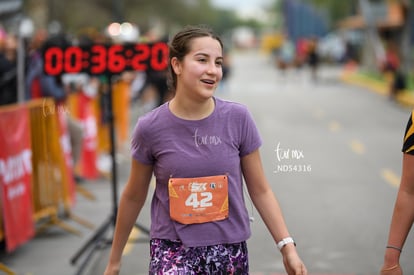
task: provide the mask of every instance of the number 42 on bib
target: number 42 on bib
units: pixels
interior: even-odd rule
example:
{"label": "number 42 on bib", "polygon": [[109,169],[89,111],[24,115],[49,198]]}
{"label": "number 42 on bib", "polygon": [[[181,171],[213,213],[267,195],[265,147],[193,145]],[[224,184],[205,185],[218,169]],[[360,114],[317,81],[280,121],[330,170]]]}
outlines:
{"label": "number 42 on bib", "polygon": [[190,178],[170,178],[169,183],[170,217],[174,220],[183,224],[187,224],[202,223],[222,220],[228,218],[228,180],[227,175],[217,175],[219,176],[214,176]]}

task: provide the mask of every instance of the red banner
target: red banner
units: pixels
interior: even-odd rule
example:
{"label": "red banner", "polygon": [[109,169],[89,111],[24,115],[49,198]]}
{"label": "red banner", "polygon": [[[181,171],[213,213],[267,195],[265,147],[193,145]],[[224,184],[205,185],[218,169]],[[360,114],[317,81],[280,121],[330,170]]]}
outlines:
{"label": "red banner", "polygon": [[30,138],[29,112],[26,106],[23,106],[10,109],[0,111],[0,185],[1,205],[3,213],[4,228],[6,244],[6,250],[10,252],[33,237],[35,233],[35,224],[33,218],[33,213],[31,197],[32,157]]}
{"label": "red banner", "polygon": [[81,175],[87,179],[95,179],[99,177],[98,170],[96,165],[97,153],[97,129],[96,120],[93,114],[92,110],[92,106],[91,99],[83,93],[79,93],[79,118],[83,126],[83,140],[81,156],[80,162],[81,170]]}

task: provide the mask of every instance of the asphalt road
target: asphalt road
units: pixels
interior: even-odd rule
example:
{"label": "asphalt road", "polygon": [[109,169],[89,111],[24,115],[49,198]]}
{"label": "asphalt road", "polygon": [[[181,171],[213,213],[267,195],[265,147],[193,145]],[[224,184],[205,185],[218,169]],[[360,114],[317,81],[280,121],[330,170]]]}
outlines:
{"label": "asphalt road", "polygon": [[[239,52],[232,56],[232,73],[223,90],[218,91],[217,96],[247,104],[252,113],[263,139],[261,151],[266,174],[280,203],[291,234],[297,242],[297,248],[308,269],[310,274],[340,275],[376,275],[381,266],[393,206],[401,173],[401,155],[402,138],[410,110],[390,101],[385,97],[338,81],[339,69],[324,66],[319,73],[319,79],[315,84],[306,68],[302,71],[279,72],[265,56],[250,52]],[[108,255],[108,244],[93,250],[91,245],[72,265],[71,260],[95,233],[97,228],[112,216],[112,196],[111,181],[103,179],[95,182],[86,182],[83,187],[96,197],[93,201],[80,195],[72,212],[97,226],[93,231],[70,219],[67,223],[84,233],[79,237],[57,227],[51,228],[11,254],[0,254],[0,260],[19,274],[32,275],[78,274],[83,263],[87,263],[83,274],[102,274]],[[281,256],[256,211],[247,198],[247,206],[255,220],[252,224],[253,237],[248,241],[251,275],[284,274]],[[139,240],[130,244],[125,251],[122,274],[147,274],[148,250],[147,234],[137,227],[133,232],[133,238]],[[402,265],[406,274],[414,274],[414,240],[411,233],[406,243],[402,257]],[[128,174],[129,163],[127,151],[119,152],[118,171],[118,191],[120,192]],[[149,226],[149,199],[137,224],[146,228]],[[134,107],[131,111],[132,126],[140,110]],[[110,238],[113,227],[110,223],[104,237]],[[89,260],[84,260],[89,251],[95,252]]]}

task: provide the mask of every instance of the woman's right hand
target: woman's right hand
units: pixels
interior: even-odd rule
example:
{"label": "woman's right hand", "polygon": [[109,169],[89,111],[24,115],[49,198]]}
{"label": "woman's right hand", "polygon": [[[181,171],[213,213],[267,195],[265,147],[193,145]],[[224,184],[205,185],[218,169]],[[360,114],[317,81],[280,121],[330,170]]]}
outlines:
{"label": "woman's right hand", "polygon": [[388,266],[384,264],[384,265],[381,270],[380,275],[402,275],[403,273],[401,266],[398,264],[397,264],[393,266]]}

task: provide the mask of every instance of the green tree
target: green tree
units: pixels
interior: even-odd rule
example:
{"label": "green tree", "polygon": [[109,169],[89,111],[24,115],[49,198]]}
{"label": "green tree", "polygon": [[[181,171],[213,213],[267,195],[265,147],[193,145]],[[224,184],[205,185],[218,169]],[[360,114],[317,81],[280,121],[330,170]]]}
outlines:
{"label": "green tree", "polygon": [[[227,10],[219,9],[211,5],[210,0],[159,0],[155,1],[151,0],[91,0],[87,1],[79,0],[64,1],[58,0],[24,0],[25,13],[32,16],[38,22],[37,26],[44,27],[45,22],[57,21],[61,23],[64,29],[73,33],[85,28],[94,28],[101,30],[114,21],[127,21],[137,24],[144,33],[147,30],[156,22],[163,24],[168,32],[177,27],[189,24],[207,24],[213,27],[217,32],[222,33],[241,24],[258,26],[257,22],[240,20],[232,10]],[[41,10],[43,18],[39,18],[39,14],[35,11]]]}

